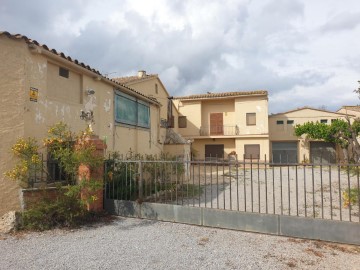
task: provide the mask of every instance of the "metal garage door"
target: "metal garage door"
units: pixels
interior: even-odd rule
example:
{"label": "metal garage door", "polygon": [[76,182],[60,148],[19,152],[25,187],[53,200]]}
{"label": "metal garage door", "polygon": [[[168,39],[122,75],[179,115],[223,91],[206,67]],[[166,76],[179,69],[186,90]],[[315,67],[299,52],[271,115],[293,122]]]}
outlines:
{"label": "metal garage door", "polygon": [[224,145],[222,144],[216,144],[212,145],[205,145],[205,159],[208,160],[216,160],[216,158],[223,158],[224,154]]}
{"label": "metal garage door", "polygon": [[321,164],[319,163],[327,164],[332,163],[336,163],[336,154],[335,145],[334,143],[324,142],[310,142],[310,159],[312,163]]}
{"label": "metal garage door", "polygon": [[296,142],[272,142],[272,159],[273,163],[277,163],[281,164],[288,163],[297,163],[298,161],[298,153],[297,144],[299,144],[295,141]]}

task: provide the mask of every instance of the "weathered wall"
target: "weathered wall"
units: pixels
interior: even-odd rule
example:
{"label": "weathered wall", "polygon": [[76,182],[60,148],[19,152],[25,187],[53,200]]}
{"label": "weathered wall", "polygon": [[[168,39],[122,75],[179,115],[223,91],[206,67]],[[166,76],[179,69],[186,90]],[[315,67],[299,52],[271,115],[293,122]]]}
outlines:
{"label": "weathered wall", "polygon": [[[94,131],[101,139],[105,140],[108,146],[108,151],[118,151],[122,153],[127,153],[131,149],[141,153],[156,154],[162,151],[161,140],[165,139],[165,130],[159,133],[160,118],[159,107],[155,105],[150,105],[151,129],[138,128],[115,124],[114,117],[114,85],[103,79],[99,80],[96,75],[78,66],[43,49],[30,49],[24,40],[14,40],[4,36],[0,36],[0,71],[2,75],[0,79],[1,104],[0,115],[0,214],[13,209],[19,209],[19,187],[9,180],[5,180],[3,174],[13,166],[14,160],[10,152],[11,147],[19,137],[34,137],[40,141],[46,136],[49,127],[60,121],[66,122],[75,133],[86,128],[86,122],[80,119],[80,110],[93,111],[95,122],[92,126]],[[69,69],[69,77],[65,78],[59,75],[59,67]],[[30,88],[37,90],[39,96],[34,100],[30,99]],[[86,94],[89,89],[95,90],[95,94],[91,95]],[[41,151],[46,152],[45,147]]]}
{"label": "weathered wall", "polygon": [[0,217],[11,209],[15,210],[20,209],[19,192],[19,186],[14,182],[4,177],[3,173],[11,168],[15,161],[12,155],[10,147],[19,137],[23,137],[24,133],[24,101],[25,97],[24,86],[26,81],[25,76],[24,50],[25,44],[14,42],[4,37],[0,36],[0,91],[1,95],[0,112]]}

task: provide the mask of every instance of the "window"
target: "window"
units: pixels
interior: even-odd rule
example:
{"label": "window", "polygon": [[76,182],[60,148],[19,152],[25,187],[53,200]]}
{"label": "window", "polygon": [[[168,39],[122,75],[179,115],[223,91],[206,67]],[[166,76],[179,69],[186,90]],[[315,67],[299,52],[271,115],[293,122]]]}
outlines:
{"label": "window", "polygon": [[247,126],[256,125],[256,113],[246,113],[246,124]]}
{"label": "window", "polygon": [[335,122],[337,119],[331,119],[331,123]]}
{"label": "window", "polygon": [[294,124],[294,120],[287,120],[287,124]]}
{"label": "window", "polygon": [[327,119],[322,119],[321,118],[320,123],[325,123],[326,124],[327,123]]}
{"label": "window", "polygon": [[148,104],[133,97],[116,91],[115,100],[115,120],[120,123],[147,128],[151,127],[150,126],[150,109]]}
{"label": "window", "polygon": [[174,121],[175,123],[174,116],[170,116],[168,120],[167,121],[167,128],[174,128],[175,124]]}
{"label": "window", "polygon": [[155,84],[155,93],[158,94],[158,86],[159,85]]}
{"label": "window", "polygon": [[187,126],[187,120],[186,116],[179,116],[178,119],[178,127],[181,128],[186,128]]}
{"label": "window", "polygon": [[284,121],[282,120],[277,120],[276,123],[278,125],[283,125],[284,123]]}
{"label": "window", "polygon": [[248,145],[244,145],[244,151],[246,160],[247,159],[259,159],[260,157],[260,145],[258,144],[246,144]]}
{"label": "window", "polygon": [[69,78],[69,70],[61,67],[59,67],[59,76],[61,76],[65,78]]}

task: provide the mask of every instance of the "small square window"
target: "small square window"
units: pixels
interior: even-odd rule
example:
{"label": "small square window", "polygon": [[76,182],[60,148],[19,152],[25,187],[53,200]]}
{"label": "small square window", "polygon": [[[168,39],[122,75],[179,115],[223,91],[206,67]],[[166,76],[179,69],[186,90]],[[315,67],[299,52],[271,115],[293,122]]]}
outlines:
{"label": "small square window", "polygon": [[326,119],[322,119],[321,118],[320,123],[325,123],[325,124],[329,121]]}
{"label": "small square window", "polygon": [[187,126],[187,120],[186,116],[179,116],[178,119],[178,127],[181,128],[186,128]]}
{"label": "small square window", "polygon": [[283,125],[284,123],[284,121],[282,120],[277,120],[276,123],[278,125]]}
{"label": "small square window", "polygon": [[65,78],[69,78],[69,70],[61,67],[59,67],[59,76],[61,76]]}
{"label": "small square window", "polygon": [[294,120],[287,120],[287,124],[291,125],[294,124]]}
{"label": "small square window", "polygon": [[256,125],[256,113],[246,113],[246,124],[247,126]]}
{"label": "small square window", "polygon": [[244,147],[245,158],[248,159],[259,159],[260,157],[260,145],[258,144],[245,144]]}

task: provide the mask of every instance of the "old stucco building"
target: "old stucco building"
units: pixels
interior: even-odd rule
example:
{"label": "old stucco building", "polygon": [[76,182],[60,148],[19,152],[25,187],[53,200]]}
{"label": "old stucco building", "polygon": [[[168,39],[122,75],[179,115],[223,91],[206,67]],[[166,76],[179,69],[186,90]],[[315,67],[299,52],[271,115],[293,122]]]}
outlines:
{"label": "old stucco building", "polygon": [[[20,209],[19,186],[10,180],[4,178],[3,173],[11,168],[15,162],[9,149],[19,137],[34,137],[40,140],[46,136],[47,129],[52,125],[60,121],[67,123],[73,131],[85,130],[86,123],[80,119],[81,111],[85,113],[92,113],[95,122],[92,126],[95,134],[107,142],[108,151],[116,151],[125,155],[130,151],[145,154],[158,154],[162,152],[165,139],[166,131],[161,122],[167,115],[167,100],[166,93],[161,92],[161,99],[157,99],[154,92],[151,96],[147,85],[143,85],[139,91],[103,76],[96,70],[55,50],[51,50],[45,45],[41,45],[36,41],[21,35],[12,35],[7,32],[0,32],[0,90],[1,94],[0,125],[0,216],[4,213],[5,209]],[[160,89],[162,84],[158,81]]]}

